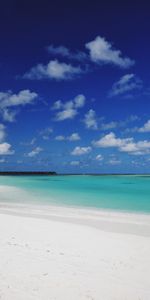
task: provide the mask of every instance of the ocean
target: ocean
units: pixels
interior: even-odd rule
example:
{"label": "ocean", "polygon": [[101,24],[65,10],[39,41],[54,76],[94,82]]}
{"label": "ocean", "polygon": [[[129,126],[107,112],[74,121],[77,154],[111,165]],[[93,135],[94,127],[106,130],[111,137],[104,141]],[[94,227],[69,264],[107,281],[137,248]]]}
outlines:
{"label": "ocean", "polygon": [[115,210],[131,212],[137,212],[150,213],[150,176],[146,175],[102,175],[98,176],[92,175],[60,175],[56,176],[0,176],[0,203],[18,203],[47,204],[63,206],[79,207],[101,209]]}

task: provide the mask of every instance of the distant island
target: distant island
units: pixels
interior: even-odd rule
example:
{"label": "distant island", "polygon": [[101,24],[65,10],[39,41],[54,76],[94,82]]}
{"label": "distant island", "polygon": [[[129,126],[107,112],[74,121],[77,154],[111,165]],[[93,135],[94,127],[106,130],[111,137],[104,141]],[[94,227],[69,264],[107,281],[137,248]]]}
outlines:
{"label": "distant island", "polygon": [[1,176],[6,176],[11,175],[18,176],[22,175],[20,176],[29,175],[38,175],[42,176],[42,175],[46,176],[50,176],[57,175],[57,173],[53,171],[0,171],[0,176],[3,175]]}

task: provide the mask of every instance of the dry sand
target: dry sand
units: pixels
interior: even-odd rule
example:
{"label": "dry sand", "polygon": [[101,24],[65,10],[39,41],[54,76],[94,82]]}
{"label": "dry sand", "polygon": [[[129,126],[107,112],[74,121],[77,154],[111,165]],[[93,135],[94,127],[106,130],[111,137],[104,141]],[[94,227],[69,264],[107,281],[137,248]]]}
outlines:
{"label": "dry sand", "polygon": [[0,300],[7,300],[86,300],[150,300],[150,215],[143,215],[80,209],[72,208],[48,207],[17,205],[5,204],[0,204]]}

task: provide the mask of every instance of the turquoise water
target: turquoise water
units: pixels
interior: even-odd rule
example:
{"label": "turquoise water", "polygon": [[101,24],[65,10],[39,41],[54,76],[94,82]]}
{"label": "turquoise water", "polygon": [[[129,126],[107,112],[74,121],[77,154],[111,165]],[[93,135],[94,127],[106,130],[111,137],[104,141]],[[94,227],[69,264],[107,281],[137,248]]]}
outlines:
{"label": "turquoise water", "polygon": [[[127,211],[143,212],[150,213],[150,176],[134,175],[122,175],[92,176],[91,175],[67,176],[60,176],[15,176],[0,176],[0,186],[13,186],[24,190],[28,192],[28,199],[23,200],[29,202],[36,201],[42,204],[50,204],[89,207],[107,209],[111,209]],[[0,193],[0,202],[4,201],[3,197]],[[12,196],[12,201],[14,201],[13,194]],[[21,199],[21,191],[19,197]],[[7,194],[5,200],[7,202]],[[19,200],[15,199],[15,203]]]}

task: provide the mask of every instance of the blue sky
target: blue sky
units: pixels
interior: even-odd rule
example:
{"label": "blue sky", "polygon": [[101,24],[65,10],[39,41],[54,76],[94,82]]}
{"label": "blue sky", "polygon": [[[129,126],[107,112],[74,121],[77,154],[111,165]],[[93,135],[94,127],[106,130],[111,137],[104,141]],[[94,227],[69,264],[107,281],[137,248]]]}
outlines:
{"label": "blue sky", "polygon": [[106,1],[69,1],[56,1],[52,3],[46,0],[35,2],[8,1],[0,4],[0,76],[1,80],[0,91],[0,170],[54,170],[61,173],[85,173],[134,172],[138,173],[149,172],[150,168],[150,65],[149,61],[150,45],[149,41],[150,19],[150,6],[146,0],[141,3],[125,1],[121,3]]}

